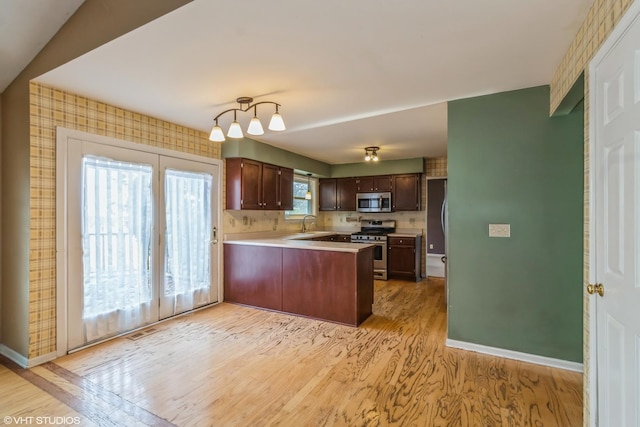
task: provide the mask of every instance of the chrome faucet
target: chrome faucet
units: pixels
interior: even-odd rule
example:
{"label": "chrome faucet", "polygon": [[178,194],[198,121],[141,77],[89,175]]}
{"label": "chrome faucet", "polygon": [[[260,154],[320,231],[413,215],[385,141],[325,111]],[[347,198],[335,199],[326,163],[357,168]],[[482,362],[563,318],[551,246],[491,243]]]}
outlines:
{"label": "chrome faucet", "polygon": [[307,230],[307,227],[305,223],[306,219],[309,218],[313,218],[314,223],[316,219],[317,218],[313,215],[305,215],[302,220],[302,231],[304,234]]}

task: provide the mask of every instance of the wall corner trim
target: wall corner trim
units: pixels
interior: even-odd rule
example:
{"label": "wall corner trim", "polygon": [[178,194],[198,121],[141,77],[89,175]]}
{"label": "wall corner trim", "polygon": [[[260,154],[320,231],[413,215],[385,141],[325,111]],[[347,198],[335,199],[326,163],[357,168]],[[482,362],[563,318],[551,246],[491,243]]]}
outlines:
{"label": "wall corner trim", "polygon": [[28,369],[53,360],[57,358],[58,356],[56,352],[53,352],[29,359],[21,354],[3,344],[0,344],[0,355],[4,356],[23,368]]}
{"label": "wall corner trim", "polygon": [[449,347],[486,354],[535,364],[578,372],[583,372],[583,364],[579,363],[521,352],[499,348],[450,339],[446,339],[445,345]]}
{"label": "wall corner trim", "polygon": [[3,355],[23,368],[27,368],[28,364],[28,358],[3,344],[0,344],[0,355]]}
{"label": "wall corner trim", "polygon": [[584,91],[584,71],[578,75],[571,87],[554,111],[551,111],[550,117],[554,117],[566,115],[572,112],[581,101],[583,101],[585,96]]}

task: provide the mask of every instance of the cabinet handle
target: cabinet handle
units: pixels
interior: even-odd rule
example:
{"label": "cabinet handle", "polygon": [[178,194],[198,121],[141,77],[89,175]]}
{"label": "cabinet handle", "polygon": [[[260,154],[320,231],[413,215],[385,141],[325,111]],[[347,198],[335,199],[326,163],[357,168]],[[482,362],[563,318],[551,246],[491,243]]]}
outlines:
{"label": "cabinet handle", "polygon": [[212,237],[211,244],[216,244],[218,243],[217,234],[217,227],[213,227],[212,230]]}

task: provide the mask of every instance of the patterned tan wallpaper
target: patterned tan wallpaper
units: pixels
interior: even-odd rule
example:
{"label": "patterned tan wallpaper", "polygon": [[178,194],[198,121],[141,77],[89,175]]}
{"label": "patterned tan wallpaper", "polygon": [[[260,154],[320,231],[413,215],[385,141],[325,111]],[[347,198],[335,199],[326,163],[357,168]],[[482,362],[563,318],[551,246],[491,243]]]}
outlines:
{"label": "patterned tan wallpaper", "polygon": [[[584,110],[584,215],[584,289],[588,283],[589,269],[589,224],[590,218],[589,205],[590,201],[589,172],[589,124],[590,120],[589,103],[589,75],[588,68],[589,62],[597,52],[634,0],[595,0],[586,18],[558,68],[555,72],[550,85],[551,96],[550,109],[552,115],[572,87],[578,77],[584,72],[584,93],[585,97]],[[590,370],[589,321],[590,316],[589,307],[589,295],[584,291],[583,296],[584,311],[583,316],[583,342],[584,390],[583,397],[584,409],[583,426],[589,426],[591,422],[591,416],[589,382],[591,374]]]}
{"label": "patterned tan wallpaper", "polygon": [[440,158],[427,158],[425,168],[427,176],[432,177],[446,177],[448,172],[447,165],[447,157],[442,157]]}
{"label": "patterned tan wallpaper", "polygon": [[550,110],[552,114],[571,88],[576,80],[587,67],[590,61],[616,25],[633,0],[595,0],[586,18],[553,76],[550,85],[550,94],[551,100]]}
{"label": "patterned tan wallpaper", "polygon": [[220,144],[209,141],[206,133],[150,117],[32,82],[30,86],[30,278],[29,299],[29,359],[56,351],[56,242],[55,216],[56,195],[55,188],[56,178],[56,126],[68,128],[120,139],[220,159]]}

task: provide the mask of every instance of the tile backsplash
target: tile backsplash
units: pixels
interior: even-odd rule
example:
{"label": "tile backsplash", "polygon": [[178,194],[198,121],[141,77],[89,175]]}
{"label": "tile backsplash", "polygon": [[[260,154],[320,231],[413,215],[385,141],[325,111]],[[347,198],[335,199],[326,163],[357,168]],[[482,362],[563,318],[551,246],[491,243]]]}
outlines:
{"label": "tile backsplash", "polygon": [[298,220],[285,220],[285,213],[282,211],[247,211],[225,210],[223,214],[223,227],[224,233],[264,232],[267,231],[298,231],[301,227],[301,222]]}

